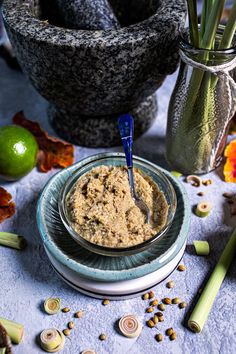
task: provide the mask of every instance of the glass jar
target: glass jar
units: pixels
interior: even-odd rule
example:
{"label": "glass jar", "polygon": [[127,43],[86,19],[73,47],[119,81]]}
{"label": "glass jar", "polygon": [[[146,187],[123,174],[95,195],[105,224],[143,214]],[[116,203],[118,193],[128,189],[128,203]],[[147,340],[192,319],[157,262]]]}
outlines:
{"label": "glass jar", "polygon": [[0,46],[3,40],[3,35],[4,31],[3,27],[3,23],[1,11],[1,0],[0,1]]}
{"label": "glass jar", "polygon": [[233,100],[233,91],[232,86],[227,79],[225,75],[219,76],[197,66],[202,64],[211,68],[224,64],[228,64],[236,57],[236,47],[225,50],[217,50],[223,31],[223,25],[216,37],[214,50],[207,50],[195,48],[187,41],[186,36],[182,36],[180,43],[180,50],[183,54],[184,58],[181,62],[180,68],[176,84],[169,103],[167,131],[167,149],[166,156],[169,163],[173,169],[185,174],[199,174],[206,173],[216,168],[221,161],[227,138],[229,127],[235,108]]}

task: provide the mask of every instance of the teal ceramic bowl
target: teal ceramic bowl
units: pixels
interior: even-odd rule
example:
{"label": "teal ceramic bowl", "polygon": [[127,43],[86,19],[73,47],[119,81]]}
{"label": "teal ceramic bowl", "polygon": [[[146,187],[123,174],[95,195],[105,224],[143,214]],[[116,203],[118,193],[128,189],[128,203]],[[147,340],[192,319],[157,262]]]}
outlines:
{"label": "teal ceramic bowl", "polygon": [[[65,184],[75,171],[102,158],[110,157],[112,159],[116,156],[124,159],[124,154],[116,153],[105,153],[88,157],[72,166],[59,172],[50,179],[42,192],[37,205],[37,222],[40,234],[45,248],[55,260],[82,276],[93,279],[103,281],[117,281],[135,279],[151,273],[161,268],[173,259],[183,248],[186,243],[190,220],[190,208],[187,195],[181,183],[168,172],[158,166],[158,168],[169,180],[174,189],[177,200],[177,207],[173,221],[164,236],[157,243],[152,245],[147,249],[139,253],[130,256],[110,257],[100,255],[90,251],[81,246],[70,236],[61,219],[58,208],[58,204],[61,191]],[[157,166],[139,157],[135,157],[135,163],[146,164],[153,168],[157,168]]]}
{"label": "teal ceramic bowl", "polygon": [[171,183],[164,173],[157,167],[135,157],[133,159],[134,167],[140,169],[145,176],[148,175],[158,186],[164,195],[169,206],[167,218],[166,222],[162,229],[155,235],[146,241],[130,247],[116,247],[118,248],[107,247],[89,242],[74,230],[72,225],[67,207],[67,202],[68,196],[79,178],[91,170],[92,168],[104,165],[109,166],[126,166],[126,162],[125,155],[114,153],[109,155],[100,154],[96,155],[96,159],[91,161],[90,158],[85,160],[66,182],[60,193],[58,204],[61,219],[68,232],[75,241],[83,247],[97,254],[116,257],[124,256],[139,253],[147,249],[161,240],[164,236],[171,225],[176,211],[177,201],[175,191]]}

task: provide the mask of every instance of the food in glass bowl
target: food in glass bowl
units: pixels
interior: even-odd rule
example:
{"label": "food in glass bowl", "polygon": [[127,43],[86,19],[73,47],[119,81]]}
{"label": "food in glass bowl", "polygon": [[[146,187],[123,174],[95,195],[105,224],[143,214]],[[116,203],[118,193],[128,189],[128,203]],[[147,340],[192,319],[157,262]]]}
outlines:
{"label": "food in glass bowl", "polygon": [[[116,216],[113,220],[113,224],[118,232],[113,241],[116,246],[106,246],[105,243],[110,242],[105,240],[108,236],[104,234],[101,244],[95,243],[85,238],[85,234],[75,230],[75,228],[85,228],[84,220],[89,224],[89,209],[87,211],[87,215],[81,214],[80,225],[75,226],[76,217],[80,218],[79,213],[83,204],[79,201],[76,207],[70,203],[77,203],[72,200],[72,195],[75,191],[77,183],[87,176],[96,168],[108,168],[106,173],[109,175],[109,169],[114,168],[114,171],[121,171],[122,177],[122,181],[126,181],[125,193],[125,198],[130,206],[134,207],[133,200],[128,200],[130,196],[130,192],[128,182],[126,158],[124,153],[114,152],[101,153],[87,157],[82,160],[77,164],[78,168],[71,174],[68,167],[68,176],[63,183],[58,201],[58,208],[61,219],[70,236],[81,246],[96,254],[114,257],[126,256],[142,252],[158,243],[164,236],[168,237],[167,231],[171,227],[175,214],[177,206],[177,199],[171,176],[167,171],[148,161],[137,156],[133,156],[133,163],[135,171],[136,185],[138,182],[137,190],[141,197],[148,205],[152,212],[149,228],[149,232],[142,236],[144,240],[137,244],[137,232],[141,225],[144,230],[147,226],[144,222],[145,217],[140,210],[132,209],[134,213],[138,213],[139,217],[137,225],[132,225],[134,217],[130,216],[130,228],[136,231],[134,238],[128,241],[131,246],[125,246],[125,241],[118,243],[115,238],[120,238],[119,233],[122,226],[119,220],[121,211],[121,206],[117,207]],[[97,186],[87,191],[88,185],[84,187],[84,193],[99,193],[100,184],[96,180]],[[145,196],[147,192],[152,187],[156,192],[153,191],[150,197]],[[78,211],[77,215],[73,215],[73,208],[75,207]],[[112,220],[110,211],[105,215]],[[132,214],[128,207],[126,208],[127,214]],[[95,225],[95,215],[93,220]],[[98,225],[102,222],[98,220]],[[88,233],[89,237],[94,237]],[[114,179],[118,180],[117,175]],[[103,193],[99,194],[102,198]],[[159,215],[154,213],[158,211]],[[143,182],[139,183],[138,179]],[[93,208],[93,203],[90,207]],[[101,211],[103,207],[101,204]]]}
{"label": "food in glass bowl", "polygon": [[146,217],[138,207],[131,195],[127,172],[127,168],[123,166],[108,166],[102,165],[92,169],[79,178],[68,195],[66,202],[68,213],[73,229],[86,240],[95,244],[107,247],[130,247],[144,242],[151,238],[163,229],[167,221],[169,207],[164,194],[158,187],[151,177],[143,174],[137,167],[134,171],[136,189],[138,194],[147,205],[151,213],[150,223],[146,223]]}

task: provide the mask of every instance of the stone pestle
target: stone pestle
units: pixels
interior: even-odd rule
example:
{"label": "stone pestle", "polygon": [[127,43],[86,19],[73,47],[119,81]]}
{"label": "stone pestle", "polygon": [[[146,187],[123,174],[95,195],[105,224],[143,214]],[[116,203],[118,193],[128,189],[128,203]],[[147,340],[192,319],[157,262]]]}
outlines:
{"label": "stone pestle", "polygon": [[115,15],[111,6],[108,0],[56,0],[57,5],[59,13],[63,20],[65,26],[72,29],[98,30],[111,29],[116,29],[120,28],[119,22]]}

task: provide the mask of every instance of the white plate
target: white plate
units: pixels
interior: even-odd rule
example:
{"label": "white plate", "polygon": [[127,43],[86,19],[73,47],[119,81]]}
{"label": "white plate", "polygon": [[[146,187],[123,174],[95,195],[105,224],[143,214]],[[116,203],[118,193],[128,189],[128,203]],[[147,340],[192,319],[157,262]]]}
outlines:
{"label": "white plate", "polygon": [[152,287],[158,284],[172,273],[182,258],[183,256],[186,245],[186,242],[179,252],[171,261],[166,264],[161,268],[154,272],[139,278],[129,280],[112,282],[107,282],[97,281],[80,276],[80,275],[56,260],[49,252],[45,247],[45,249],[48,256],[52,264],[54,269],[59,276],[64,281],[70,286],[80,292],[95,298],[108,298],[112,300],[119,300],[129,298],[133,298],[138,296]]}

